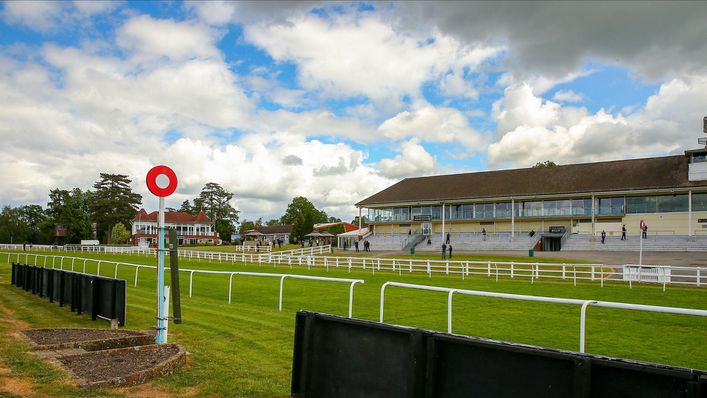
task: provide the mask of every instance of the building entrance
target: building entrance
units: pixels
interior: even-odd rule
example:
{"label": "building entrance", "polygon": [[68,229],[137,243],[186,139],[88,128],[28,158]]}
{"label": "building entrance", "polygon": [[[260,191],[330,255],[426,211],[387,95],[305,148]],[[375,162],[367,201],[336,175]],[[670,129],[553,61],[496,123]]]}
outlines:
{"label": "building entrance", "polygon": [[431,223],[428,223],[426,222],[421,224],[421,234],[425,236],[430,236],[432,232],[432,227]]}

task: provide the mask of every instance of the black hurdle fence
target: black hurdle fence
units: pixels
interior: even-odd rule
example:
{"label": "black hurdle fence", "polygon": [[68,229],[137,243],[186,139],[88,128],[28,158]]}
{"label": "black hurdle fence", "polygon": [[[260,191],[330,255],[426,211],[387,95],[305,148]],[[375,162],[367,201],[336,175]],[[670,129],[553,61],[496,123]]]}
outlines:
{"label": "black hurdle fence", "polygon": [[91,320],[101,319],[109,321],[112,325],[117,322],[117,326],[124,326],[126,319],[126,281],[112,278],[56,269],[46,268],[16,263],[12,263],[11,283],[16,286],[39,296],[48,298],[49,302],[58,302],[60,306],[68,305],[72,312],[91,314]]}
{"label": "black hurdle fence", "polygon": [[422,398],[473,397],[624,398],[634,397],[649,398],[707,398],[707,372],[691,369],[573,352],[444,333],[304,311],[299,311],[296,316],[291,393],[296,398],[333,397],[344,398],[351,397]]}

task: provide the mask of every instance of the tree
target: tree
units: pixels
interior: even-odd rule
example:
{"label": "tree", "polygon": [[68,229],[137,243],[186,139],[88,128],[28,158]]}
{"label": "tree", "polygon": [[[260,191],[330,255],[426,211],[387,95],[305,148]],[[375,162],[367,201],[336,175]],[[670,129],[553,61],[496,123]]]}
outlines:
{"label": "tree", "polygon": [[100,180],[94,184],[95,191],[91,203],[92,216],[97,225],[97,230],[101,233],[105,232],[105,236],[101,239],[105,242],[110,242],[112,228],[118,223],[128,224],[132,219],[140,206],[142,198],[141,194],[133,193],[130,187],[131,180],[126,175],[116,174],[100,173]]}
{"label": "tree", "polygon": [[178,211],[183,212],[185,212],[194,215],[198,214],[198,211],[195,212],[195,207],[191,204],[189,200],[184,200],[186,201],[183,201]]}
{"label": "tree", "polygon": [[290,238],[291,242],[296,238],[301,241],[305,235],[311,232],[314,224],[327,222],[328,219],[325,213],[316,209],[314,205],[305,197],[295,197],[289,205],[285,213],[280,220],[283,224],[292,224],[293,226]]}
{"label": "tree", "polygon": [[257,227],[263,226],[262,225],[262,218],[259,218],[259,219],[255,221],[251,221],[245,220],[240,224],[239,229],[239,233],[240,233],[242,237],[243,235],[246,231],[257,229]]}
{"label": "tree", "polygon": [[83,192],[79,188],[75,188],[71,191],[59,189],[51,190],[49,194],[49,200],[46,212],[52,236],[56,225],[62,225],[67,227],[67,234],[65,238],[61,238],[59,243],[79,243],[80,240],[90,238],[92,234],[90,211],[91,203],[93,199],[93,194],[89,191]]}
{"label": "tree", "polygon": [[269,226],[273,226],[281,224],[279,219],[272,219],[268,221],[267,221],[266,225]]}
{"label": "tree", "polygon": [[[235,225],[239,219],[237,210],[231,206],[230,202],[234,195],[224,189],[217,183],[210,182],[204,186],[198,198],[194,199],[194,212],[198,213],[198,211],[203,210],[211,220],[215,231],[218,232],[222,240],[226,241],[230,241],[230,237],[235,231]],[[186,205],[183,202],[182,206]]]}
{"label": "tree", "polygon": [[539,162],[534,165],[533,168],[543,168],[554,167],[558,166],[556,163],[550,160],[547,160],[543,162]]}
{"label": "tree", "polygon": [[[368,225],[368,220],[367,216],[363,215],[361,218],[361,226],[364,227],[367,225]],[[355,216],[353,220],[352,219],[351,224],[358,226],[359,224],[359,216]]]}
{"label": "tree", "polygon": [[123,223],[117,223],[113,228],[111,232],[111,243],[122,244],[126,243],[131,234],[127,229]]}

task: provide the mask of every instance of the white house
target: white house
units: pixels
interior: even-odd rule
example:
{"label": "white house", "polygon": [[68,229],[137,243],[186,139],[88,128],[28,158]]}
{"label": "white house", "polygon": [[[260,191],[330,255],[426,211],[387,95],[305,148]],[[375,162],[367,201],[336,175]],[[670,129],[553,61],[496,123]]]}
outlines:
{"label": "white house", "polygon": [[[220,244],[221,240],[218,233],[213,230],[210,220],[202,210],[198,215],[194,216],[185,212],[165,212],[165,223],[167,228],[173,228],[177,230],[178,245],[189,245],[205,243]],[[134,245],[147,246],[157,243],[158,237],[158,211],[148,213],[142,208],[132,221],[132,234],[131,241]]]}

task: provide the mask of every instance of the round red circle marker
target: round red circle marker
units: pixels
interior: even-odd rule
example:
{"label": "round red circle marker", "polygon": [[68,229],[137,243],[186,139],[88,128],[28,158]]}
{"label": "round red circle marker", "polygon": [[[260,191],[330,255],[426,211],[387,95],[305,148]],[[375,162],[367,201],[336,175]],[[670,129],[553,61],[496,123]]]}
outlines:
{"label": "round red circle marker", "polygon": [[[163,165],[159,165],[152,168],[147,174],[146,182],[148,188],[151,193],[159,197],[165,197],[171,195],[176,190],[178,181],[176,175],[172,169]],[[163,188],[157,184],[157,179],[159,175],[164,175],[168,178],[169,182],[167,186]]]}

